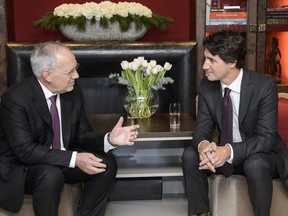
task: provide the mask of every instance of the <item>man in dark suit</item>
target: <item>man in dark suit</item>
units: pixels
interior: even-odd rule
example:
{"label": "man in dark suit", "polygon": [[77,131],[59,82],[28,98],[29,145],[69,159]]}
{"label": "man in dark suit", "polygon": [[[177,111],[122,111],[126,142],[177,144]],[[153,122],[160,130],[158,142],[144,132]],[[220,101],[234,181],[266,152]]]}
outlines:
{"label": "man in dark suit", "polygon": [[[17,212],[21,208],[24,193],[33,194],[33,207],[36,216],[57,216],[60,196],[64,183],[73,183],[84,182],[81,204],[76,215],[95,216],[104,215],[109,191],[117,172],[116,160],[109,151],[117,146],[132,145],[137,136],[138,125],[122,127],[123,120],[122,116],[109,134],[102,136],[92,131],[85,115],[84,101],[82,92],[75,84],[75,80],[79,78],[77,71],[78,64],[73,53],[65,46],[57,42],[48,42],[38,45],[30,57],[33,72],[35,76],[26,79],[19,84],[12,86],[2,97],[0,113],[1,120],[0,133],[0,206],[12,212]],[[57,95],[56,103],[60,124],[59,146],[54,148],[56,133],[52,126],[52,119],[49,111],[51,103],[50,96]]]}
{"label": "man in dark suit", "polygon": [[[199,88],[197,121],[192,145],[186,148],[182,156],[182,165],[185,182],[185,189],[188,201],[188,207],[189,215],[209,215],[209,204],[207,175],[214,174],[223,174],[227,177],[233,173],[247,176],[249,196],[256,216],[269,216],[272,196],[272,179],[280,177],[286,190],[288,190],[288,154],[277,132],[277,111],[278,105],[277,88],[275,80],[259,73],[250,71],[243,68],[246,54],[244,39],[237,33],[232,31],[221,31],[210,35],[203,40],[205,61],[203,67],[205,74]],[[230,89],[230,100],[232,104],[231,134],[233,137],[230,142],[213,141],[213,134],[216,127],[222,136],[226,125],[221,125],[221,119],[229,113],[222,114],[221,109],[225,87]],[[224,167],[228,167],[230,173],[225,171]]]}

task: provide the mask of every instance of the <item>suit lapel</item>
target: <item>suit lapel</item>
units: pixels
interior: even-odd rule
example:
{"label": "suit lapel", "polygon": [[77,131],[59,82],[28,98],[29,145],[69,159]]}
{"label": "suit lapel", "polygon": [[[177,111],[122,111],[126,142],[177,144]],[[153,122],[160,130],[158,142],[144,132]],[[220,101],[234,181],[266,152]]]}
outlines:
{"label": "suit lapel", "polygon": [[216,91],[213,91],[213,95],[214,103],[216,114],[217,122],[219,122],[219,127],[221,124],[221,115],[222,109],[221,109],[223,97],[222,96],[222,91],[220,82],[218,82],[218,86]]}
{"label": "suit lapel", "polygon": [[33,90],[35,93],[33,99],[32,99],[37,111],[42,119],[52,128],[52,121],[50,113],[48,108],[46,99],[42,89],[41,88],[40,84],[38,83],[37,79],[34,79],[33,78],[31,87],[32,85]]}
{"label": "suit lapel", "polygon": [[68,98],[72,95],[68,94],[61,94],[60,96],[61,106],[61,110],[62,128],[62,132],[63,142],[66,149],[68,149],[69,137],[70,137],[71,129],[71,121],[72,115],[71,111],[72,105],[71,100]]}
{"label": "suit lapel", "polygon": [[252,87],[250,79],[250,72],[246,71],[243,71],[243,76],[241,86],[240,98],[239,113],[239,124],[240,126],[247,112],[248,107],[252,91]]}

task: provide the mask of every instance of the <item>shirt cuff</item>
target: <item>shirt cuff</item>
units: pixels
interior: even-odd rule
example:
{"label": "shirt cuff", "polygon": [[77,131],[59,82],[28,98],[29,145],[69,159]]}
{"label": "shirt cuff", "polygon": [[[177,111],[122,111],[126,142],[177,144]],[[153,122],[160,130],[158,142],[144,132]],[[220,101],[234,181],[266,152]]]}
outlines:
{"label": "shirt cuff", "polygon": [[225,144],[228,145],[230,147],[230,151],[231,153],[230,158],[226,161],[230,164],[232,164],[234,157],[234,152],[232,146],[229,144]]}
{"label": "shirt cuff", "polygon": [[76,159],[77,153],[78,152],[74,151],[73,150],[72,155],[69,165],[69,168],[75,168],[76,164]]}
{"label": "shirt cuff", "polygon": [[104,152],[106,153],[115,148],[117,148],[111,144],[108,139],[108,137],[109,133],[106,133],[104,137]]}
{"label": "shirt cuff", "polygon": [[202,143],[206,141],[209,142],[208,140],[205,140],[201,141],[198,145],[198,153],[200,148],[200,147]]}

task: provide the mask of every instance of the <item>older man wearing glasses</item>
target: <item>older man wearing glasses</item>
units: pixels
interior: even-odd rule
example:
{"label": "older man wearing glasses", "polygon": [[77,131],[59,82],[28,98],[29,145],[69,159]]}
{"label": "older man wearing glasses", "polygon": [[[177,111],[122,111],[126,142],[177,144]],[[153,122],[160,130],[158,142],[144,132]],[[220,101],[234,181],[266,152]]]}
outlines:
{"label": "older man wearing glasses", "polygon": [[64,183],[73,183],[84,182],[81,204],[78,209],[77,214],[86,216],[95,215],[99,216],[104,215],[109,191],[115,177],[117,169],[117,164],[110,150],[117,146],[132,145],[137,137],[137,125],[122,127],[123,120],[122,116],[111,132],[101,136],[92,131],[85,115],[84,101],[82,92],[74,81],[80,77],[77,72],[78,64],[73,53],[61,43],[55,42],[47,42],[37,46],[31,56],[31,64],[34,76],[27,78],[20,83],[11,87],[3,94],[1,103],[0,114],[0,206],[10,211],[17,212],[21,208],[24,193],[33,194],[33,208],[36,216],[57,216],[60,196]]}

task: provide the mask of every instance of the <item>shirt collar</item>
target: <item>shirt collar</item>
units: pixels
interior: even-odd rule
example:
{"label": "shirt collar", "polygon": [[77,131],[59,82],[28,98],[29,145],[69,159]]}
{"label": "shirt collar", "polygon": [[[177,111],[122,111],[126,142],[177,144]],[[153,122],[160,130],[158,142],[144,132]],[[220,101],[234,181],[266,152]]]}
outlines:
{"label": "shirt collar", "polygon": [[241,67],[238,77],[228,86],[221,82],[222,93],[223,91],[224,93],[224,88],[227,87],[230,89],[231,89],[231,91],[238,93],[240,93],[241,88],[241,84],[243,76],[243,70]]}
{"label": "shirt collar", "polygon": [[44,93],[46,100],[48,100],[51,96],[56,95],[54,94],[47,88],[42,84],[40,80],[38,80],[39,83]]}

